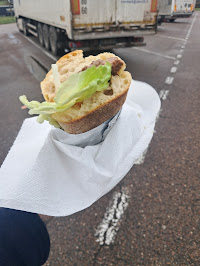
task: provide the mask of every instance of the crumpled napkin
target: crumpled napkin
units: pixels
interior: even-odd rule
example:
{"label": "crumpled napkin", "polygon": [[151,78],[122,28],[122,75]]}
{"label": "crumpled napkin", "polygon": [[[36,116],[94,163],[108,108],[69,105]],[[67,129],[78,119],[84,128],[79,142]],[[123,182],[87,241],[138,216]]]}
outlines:
{"label": "crumpled napkin", "polygon": [[104,141],[96,145],[83,148],[76,146],[66,144],[65,132],[58,129],[53,129],[47,122],[41,125],[37,123],[35,117],[26,119],[13,145],[0,170],[0,206],[20,210],[53,216],[66,216],[84,209],[88,207],[112,189],[127,173],[141,154],[146,150],[152,138],[157,114],[160,108],[160,100],[155,90],[149,85],[145,83],[137,81],[132,81],[127,98],[120,115],[118,119],[106,137]]}

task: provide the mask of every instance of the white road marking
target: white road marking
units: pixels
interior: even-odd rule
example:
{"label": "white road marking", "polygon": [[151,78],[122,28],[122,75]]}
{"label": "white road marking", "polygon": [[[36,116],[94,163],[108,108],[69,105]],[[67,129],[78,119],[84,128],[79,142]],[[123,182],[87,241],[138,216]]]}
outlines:
{"label": "white road marking", "polygon": [[169,90],[161,90],[159,94],[160,98],[160,99],[165,100],[166,100],[169,93]]}
{"label": "white road marking", "polygon": [[183,41],[185,39],[173,37],[161,35],[157,35],[157,37],[169,38],[170,39],[179,40]]}
{"label": "white road marking", "polygon": [[145,157],[147,153],[148,149],[146,149],[143,153],[137,160],[135,163],[135,165],[140,165],[144,163]]}
{"label": "white road marking", "polygon": [[7,34],[10,39],[15,39],[16,37],[11,33],[9,33]]}
{"label": "white road marking", "polygon": [[183,53],[184,51],[184,49],[180,49],[180,53]]}
{"label": "white road marking", "polygon": [[173,83],[174,79],[173,77],[167,77],[165,81],[166,84],[170,84],[169,85]]}
{"label": "white road marking", "polygon": [[197,13],[196,13],[191,25],[188,31],[187,36],[189,37],[193,26],[196,19]]}
{"label": "white road marking", "polygon": [[176,65],[177,65],[181,62],[179,60],[175,60],[174,63]]}
{"label": "white road marking", "polygon": [[171,69],[171,73],[175,73],[177,71],[177,67],[172,67]]}
{"label": "white road marking", "polygon": [[95,233],[95,237],[97,237],[97,243],[98,241],[100,245],[109,245],[113,243],[118,230],[119,230],[119,226],[123,215],[128,206],[129,194],[128,189],[126,188],[122,188],[122,192],[118,192],[114,193],[113,198],[110,203],[104,215],[104,217],[102,221],[99,225]]}
{"label": "white road marking", "polygon": [[151,54],[152,54],[163,57],[165,58],[174,60],[176,58],[174,57],[165,55],[151,51],[150,51],[146,49],[135,47],[132,48],[138,50]]}
{"label": "white road marking", "polygon": [[[127,208],[128,206],[128,202],[129,196],[127,192],[127,189],[122,189],[122,192],[115,193],[113,196],[112,203],[111,201],[110,206],[107,210],[101,223],[98,227],[96,231],[95,236],[97,237],[97,241],[101,245],[109,245],[114,242],[115,237],[119,228],[122,216]],[[177,65],[181,62],[170,56],[165,56],[145,49],[135,48],[137,47],[133,48],[139,50],[152,54],[153,54],[164,57],[166,58],[175,60],[173,64]],[[166,100],[169,93],[169,90],[161,90],[159,95],[162,100]],[[135,164],[143,164],[148,148],[140,157]],[[172,84],[175,78],[171,77],[167,77],[165,81],[166,84]],[[177,67],[172,67],[171,69],[171,73],[175,73],[177,71]],[[160,36],[166,38],[184,40],[182,39],[165,36]],[[188,37],[190,33],[195,20],[196,19],[194,19],[192,24],[188,33]],[[156,121],[156,123],[158,119],[162,110],[161,108],[157,116]],[[183,56],[179,54],[178,53],[177,58],[181,58]],[[162,226],[163,230],[167,229],[165,225]],[[184,45],[180,48],[184,49]],[[187,41],[185,41],[186,45]],[[181,53],[184,51],[180,51]]]}
{"label": "white road marking", "polygon": [[160,116],[160,115],[163,110],[161,107],[157,115],[156,120],[156,124],[158,120]]}
{"label": "white road marking", "polygon": [[181,49],[184,49],[185,47],[186,46],[181,46]]}
{"label": "white road marking", "polygon": [[39,49],[50,58],[56,62],[57,60],[57,58],[53,56],[53,55],[46,51],[39,45],[29,38],[23,35],[25,39],[26,39],[35,46]]}
{"label": "white road marking", "polygon": [[16,36],[11,33],[9,33],[7,34],[9,38],[11,43],[13,44],[17,44],[21,43],[20,40],[15,37]]}

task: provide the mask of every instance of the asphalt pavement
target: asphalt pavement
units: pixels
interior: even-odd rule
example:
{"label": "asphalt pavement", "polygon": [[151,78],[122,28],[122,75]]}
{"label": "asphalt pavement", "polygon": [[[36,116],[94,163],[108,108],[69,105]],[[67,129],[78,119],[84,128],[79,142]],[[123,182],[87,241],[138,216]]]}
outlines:
{"label": "asphalt pavement", "polygon": [[[131,72],[133,79],[146,82],[154,87],[160,96],[162,103],[161,111],[157,120],[154,136],[148,149],[119,184],[111,191],[87,209],[67,217],[53,217],[47,220],[47,226],[51,239],[51,254],[45,265],[74,265],[200,265],[200,148],[200,75],[200,37],[199,33],[200,21],[200,13],[195,12],[192,17],[177,20],[173,23],[163,23],[158,29],[158,34],[144,37],[148,46],[113,50],[127,63],[127,70]],[[14,24],[0,26],[0,96],[0,111],[1,115],[0,126],[0,163],[1,165],[19,131],[21,124],[28,115],[26,110],[21,110],[18,97],[24,93],[31,99],[42,100],[39,84],[52,64],[56,59],[39,46],[34,37],[27,39],[19,32]],[[121,212],[117,219],[116,213]]]}

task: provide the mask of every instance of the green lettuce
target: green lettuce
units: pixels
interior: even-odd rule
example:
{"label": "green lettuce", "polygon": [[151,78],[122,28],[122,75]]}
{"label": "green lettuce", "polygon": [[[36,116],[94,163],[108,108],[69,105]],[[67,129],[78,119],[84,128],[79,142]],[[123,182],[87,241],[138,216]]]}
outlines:
{"label": "green lettuce", "polygon": [[59,127],[58,123],[51,117],[52,114],[66,110],[75,104],[75,103],[80,102],[90,97],[97,91],[102,91],[106,89],[109,85],[109,81],[111,77],[111,64],[108,62],[105,63],[107,64],[98,66],[98,67],[94,66],[85,70],[81,72],[72,74],[66,81],[61,84],[54,98],[54,102],[47,102],[45,101],[41,103],[37,101],[29,101],[25,95],[19,97],[20,101],[31,110],[29,110],[29,115],[38,114],[39,116],[37,121],[42,124],[46,119],[51,124],[57,127]]}

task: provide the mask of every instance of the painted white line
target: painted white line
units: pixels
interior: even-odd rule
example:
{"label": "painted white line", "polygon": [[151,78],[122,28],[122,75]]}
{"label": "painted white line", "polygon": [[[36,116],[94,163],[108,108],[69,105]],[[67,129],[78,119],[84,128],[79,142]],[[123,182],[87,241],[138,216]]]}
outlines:
{"label": "painted white line", "polygon": [[[122,189],[122,192],[115,193],[111,202],[110,201],[110,206],[106,211],[104,215],[104,217],[102,221],[98,227],[95,233],[96,238],[97,236],[97,241],[101,245],[109,245],[114,242],[115,237],[119,228],[120,223],[123,215],[128,206],[128,202],[129,196],[126,188],[126,191]],[[178,65],[180,61],[175,59],[175,58],[170,56],[166,56],[144,49],[134,47],[133,49],[140,50],[148,53],[175,60],[174,63],[174,64]],[[148,149],[139,157],[135,164],[139,164],[139,165],[144,163],[145,157],[146,154]],[[160,97],[162,100],[166,100],[169,93],[169,90],[161,90],[160,93]],[[172,84],[175,78],[171,77],[167,77],[165,81],[166,84]],[[176,67],[172,67],[171,70],[172,73],[175,73],[177,69]],[[162,109],[161,108],[157,116],[156,121],[157,121],[162,111]],[[181,55],[177,55],[177,58],[181,58],[183,56]],[[172,37],[168,37],[166,38],[170,38]],[[163,37],[165,36],[160,36]]]}
{"label": "painted white line", "polygon": [[160,99],[165,100],[166,100],[169,93],[169,90],[161,90],[159,94],[160,98]]}
{"label": "painted white line", "polygon": [[173,83],[174,79],[173,77],[167,77],[165,81],[166,84],[170,84],[169,85]]}
{"label": "painted white line", "polygon": [[175,73],[177,71],[177,67],[172,67],[171,69],[171,73]]}
{"label": "painted white line", "polygon": [[162,100],[166,100],[169,93],[169,90],[161,90],[159,94],[160,99]]}
{"label": "painted white line", "polygon": [[175,60],[174,63],[176,65],[177,65],[181,62],[179,60]]}
{"label": "painted white line", "polygon": [[181,49],[185,49],[185,46],[181,46]]}
{"label": "painted white line", "polygon": [[129,195],[128,194],[128,189],[126,188],[122,188],[122,192],[118,192],[114,193],[113,198],[108,207],[104,215],[104,217],[102,221],[99,225],[95,233],[95,237],[97,237],[97,243],[98,241],[100,245],[109,245],[113,243],[118,230],[119,230],[120,223],[123,215],[128,206]]}
{"label": "painted white line", "polygon": [[14,44],[20,44],[21,43],[20,40],[15,37],[16,36],[11,33],[9,33],[7,34],[9,38],[11,43]]}
{"label": "painted white line", "polygon": [[135,165],[140,165],[144,163],[145,157],[147,153],[148,149],[146,149],[143,153],[137,160],[135,163]]}
{"label": "painted white line", "polygon": [[160,115],[163,110],[161,107],[157,115],[156,120],[156,124],[158,120],[160,116]]}
{"label": "painted white line", "polygon": [[39,49],[50,58],[56,62],[57,60],[57,58],[53,56],[53,55],[46,51],[39,45],[34,42],[34,41],[27,37],[23,35],[25,39],[26,39],[35,46]]}
{"label": "painted white line", "polygon": [[165,58],[174,60],[175,58],[174,57],[165,55],[151,51],[150,51],[146,49],[135,47],[131,47],[134,49],[142,51],[147,53],[152,54],[163,57]]}
{"label": "painted white line", "polygon": [[11,33],[9,33],[7,34],[10,39],[16,39],[16,37]]}
{"label": "painted white line", "polygon": [[184,41],[184,39],[180,38],[173,37],[161,35],[157,35],[157,37],[161,37],[166,38],[177,40]]}
{"label": "painted white line", "polygon": [[180,49],[180,53],[183,53],[184,51],[184,49]]}
{"label": "painted white line", "polygon": [[[189,37],[193,26],[196,19],[197,13],[196,13],[191,25],[186,36],[187,36]],[[186,38],[187,38],[188,37],[186,37]]]}
{"label": "painted white line", "polygon": [[183,55],[179,54],[178,53],[177,58],[182,58],[182,56]]}

